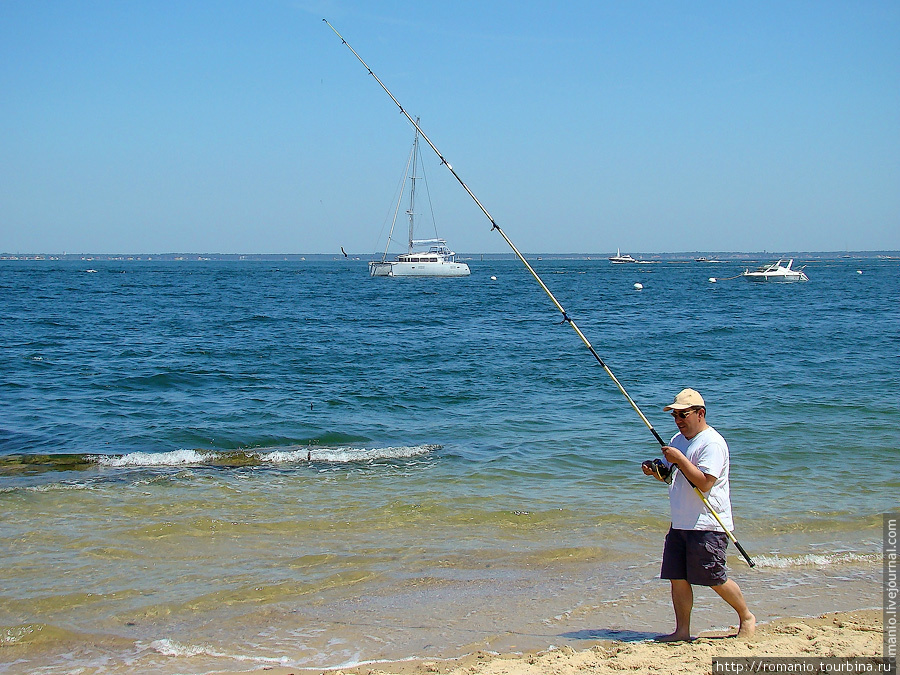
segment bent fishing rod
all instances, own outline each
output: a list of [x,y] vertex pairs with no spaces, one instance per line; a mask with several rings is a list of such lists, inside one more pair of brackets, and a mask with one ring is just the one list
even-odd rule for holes
[[[616,386],[653,435],[662,448],[667,445],[621,383],[594,348],[587,338],[534,269],[477,197],[457,173],[439,150],[418,124],[364,60],[328,20],[323,18],[323,22],[331,29],[381,87],[440,160],[491,223],[491,229],[497,231],[518,258],[548,296],[557,309],[562,315],[563,321],[571,327]],[[692,483],[688,481],[704,504],[751,567],[756,565],[723,522],[718,514],[711,506],[703,493]]]

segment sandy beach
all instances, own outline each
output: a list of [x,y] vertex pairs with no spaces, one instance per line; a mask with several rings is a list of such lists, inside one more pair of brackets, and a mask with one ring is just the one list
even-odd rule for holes
[[443,660],[415,660],[404,662],[366,664],[341,670],[282,668],[274,667],[251,671],[260,675],[297,675],[314,672],[349,675],[432,675],[436,673],[447,675],[536,675],[541,674],[568,675],[629,672],[635,674],[679,673],[705,675],[712,672],[712,658],[728,657],[881,657],[883,647],[882,611],[870,610],[830,613],[810,618],[783,618],[759,625],[755,635],[747,640],[730,637],[735,631],[703,633],[691,642],[676,643],[600,641],[580,651],[568,646],[526,654],[499,654],[480,651],[457,659]]

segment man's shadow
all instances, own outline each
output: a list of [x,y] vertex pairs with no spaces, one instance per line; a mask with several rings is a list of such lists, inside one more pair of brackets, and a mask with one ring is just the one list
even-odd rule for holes
[[584,640],[605,640],[625,642],[636,642],[654,640],[660,633],[655,633],[627,630],[605,629],[586,629],[588,630],[573,631],[560,634],[560,637],[571,639]]

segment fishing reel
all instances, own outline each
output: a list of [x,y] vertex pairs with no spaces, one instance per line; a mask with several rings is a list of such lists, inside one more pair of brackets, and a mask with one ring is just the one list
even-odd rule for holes
[[648,468],[651,474],[659,480],[667,484],[671,484],[674,477],[675,469],[674,465],[670,466],[657,457],[656,459],[644,461],[641,466]]

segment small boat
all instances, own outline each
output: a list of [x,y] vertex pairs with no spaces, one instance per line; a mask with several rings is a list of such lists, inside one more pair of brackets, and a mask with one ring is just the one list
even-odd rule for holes
[[753,271],[747,269],[740,275],[751,281],[760,282],[784,282],[809,281],[808,276],[803,272],[803,268],[793,269],[792,267],[794,260],[780,259],[776,262],[764,265]]
[[403,192],[400,193],[385,251],[381,259],[368,262],[369,272],[371,277],[458,277],[471,275],[467,264],[457,261],[455,252],[449,249],[445,239],[436,237],[429,239],[414,239],[415,221],[415,209],[416,169],[419,158],[419,133],[417,128],[403,183],[408,177],[410,182],[409,195],[409,207],[407,213],[409,225],[408,229],[407,252],[399,255],[393,260],[387,260],[387,254],[391,241]]
[[701,256],[702,257],[695,258],[695,262],[714,263],[720,263],[721,261],[715,258],[716,257],[710,258],[709,258]]
[[609,261],[616,264],[629,263],[636,263],[637,261],[629,254],[622,255],[617,247],[617,254],[608,258]]

